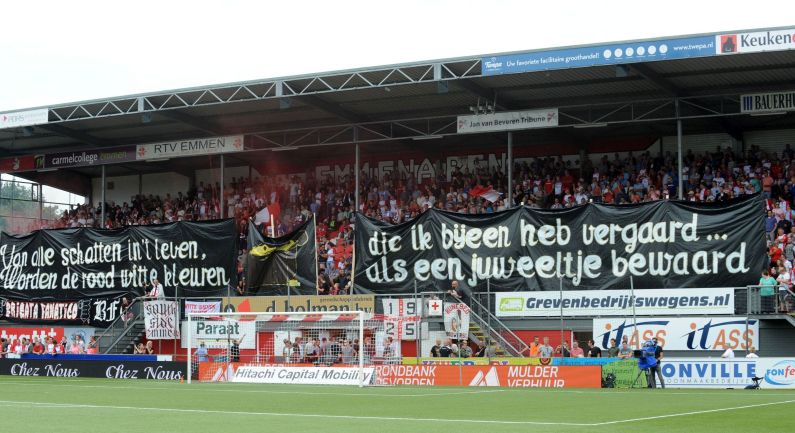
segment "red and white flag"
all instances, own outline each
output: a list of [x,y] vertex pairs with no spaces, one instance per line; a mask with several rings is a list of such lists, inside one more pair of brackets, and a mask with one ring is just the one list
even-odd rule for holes
[[502,193],[495,190],[490,186],[485,187],[478,185],[469,190],[470,196],[481,197],[491,202],[495,202],[501,198]]

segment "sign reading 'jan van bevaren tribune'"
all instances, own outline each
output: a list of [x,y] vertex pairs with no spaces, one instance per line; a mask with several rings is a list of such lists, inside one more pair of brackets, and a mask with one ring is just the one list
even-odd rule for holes
[[165,142],[142,144],[137,146],[136,155],[137,160],[192,156],[239,152],[244,150],[244,138],[241,134],[236,136],[213,137]]
[[558,108],[552,108],[550,109],[544,109],[524,111],[502,112],[487,114],[470,115],[458,116],[457,127],[457,133],[475,133],[495,131],[505,131],[558,126]]

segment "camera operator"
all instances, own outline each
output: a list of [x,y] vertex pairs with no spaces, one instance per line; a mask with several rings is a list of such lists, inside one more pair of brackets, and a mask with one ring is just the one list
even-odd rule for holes
[[658,340],[655,336],[652,340],[655,345],[655,359],[657,360],[657,364],[654,368],[653,366],[651,372],[653,375],[656,370],[657,379],[658,377],[660,387],[664,389],[665,385],[661,370],[663,369],[661,363],[664,356],[662,345],[659,344]]

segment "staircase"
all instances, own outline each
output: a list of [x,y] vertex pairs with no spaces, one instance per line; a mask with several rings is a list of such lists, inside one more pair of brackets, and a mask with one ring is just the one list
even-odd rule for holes
[[523,340],[519,337],[503,323],[482,304],[473,297],[470,306],[470,339],[486,343],[493,341],[497,343],[497,356],[525,357],[528,352],[529,348]]
[[103,354],[132,354],[135,346],[145,334],[145,328],[141,306],[141,302],[136,299],[130,305],[128,309],[129,314],[125,317],[119,317],[106,329],[99,335],[98,342],[100,349]]
[[102,352],[106,354],[133,354],[135,346],[145,334],[145,328],[143,320],[136,320],[129,323],[127,327],[118,332],[109,333],[107,341],[111,344]]
[[[488,340],[484,332],[477,323],[472,322],[469,326],[469,340],[477,344],[482,343],[486,345]],[[496,355],[500,357],[508,356],[506,352],[502,346],[498,346],[496,351]]]

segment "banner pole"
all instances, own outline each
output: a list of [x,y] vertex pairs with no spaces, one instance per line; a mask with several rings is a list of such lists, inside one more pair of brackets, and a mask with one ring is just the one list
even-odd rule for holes
[[491,320],[491,305],[490,284],[490,277],[487,281],[487,316],[488,332],[489,332],[487,340],[483,342],[487,349],[491,339],[490,332],[492,331]]
[[319,289],[317,280],[319,275],[319,258],[318,253],[317,230],[317,226],[316,215],[317,214],[313,213],[313,222],[315,229],[313,234],[314,240],[314,251],[315,267],[315,271],[314,276],[316,280],[316,295],[319,295],[318,291]]
[[[419,325],[419,329],[414,329],[420,334],[415,336],[415,348],[417,360],[422,356],[421,351],[421,341],[422,316],[420,316]],[[419,300],[417,297],[417,279],[413,279],[414,285],[414,298],[415,306],[419,304],[419,308],[424,307],[424,300]]]
[[[353,245],[352,256],[351,282],[351,287],[349,295],[352,295],[355,290],[355,281],[356,259],[356,254],[357,246],[355,231],[354,229]],[[359,220],[357,216],[358,214],[358,210],[354,211],[354,216],[356,217],[355,221]]]
[[750,305],[750,300],[751,288],[746,286],[746,303],[745,326],[745,348],[746,356],[750,351],[748,334],[749,324],[749,316],[751,312]]
[[190,384],[192,376],[192,327],[192,314],[188,312],[187,316],[187,320],[188,324],[187,329],[188,334],[187,335],[187,383]]
[[359,319],[358,324],[359,336],[358,334],[359,342],[359,351],[358,356],[360,384],[359,385],[360,388],[364,386],[364,348],[364,311],[359,310],[358,313]]
[[634,280],[631,274],[630,277],[630,288],[631,292],[630,301],[632,304],[633,326],[633,333],[638,333],[638,338],[636,342],[636,349],[640,349],[641,344],[640,343],[640,333],[638,332],[637,325],[635,300],[634,287]]

